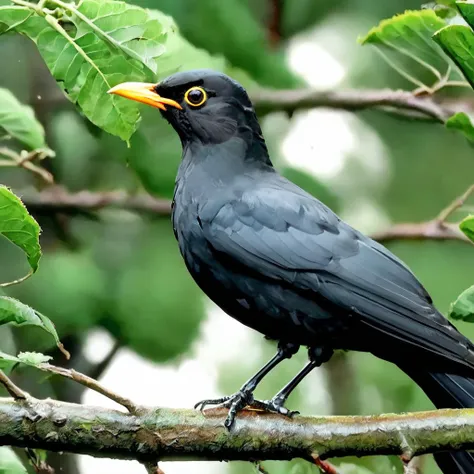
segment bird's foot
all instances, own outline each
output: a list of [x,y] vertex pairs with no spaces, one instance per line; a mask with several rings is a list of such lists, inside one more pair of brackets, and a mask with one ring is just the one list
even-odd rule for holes
[[263,410],[268,412],[280,414],[291,418],[299,413],[298,411],[294,411],[290,410],[284,406],[285,401],[278,398],[274,398],[266,401],[261,401],[255,400],[251,407]]
[[252,392],[248,390],[240,390],[240,391],[230,396],[226,396],[221,398],[201,401],[196,404],[194,408],[203,411],[207,405],[221,405],[222,407],[229,408],[228,415],[224,423],[225,427],[230,430],[234,422],[237,413],[247,406],[254,406],[255,401]]

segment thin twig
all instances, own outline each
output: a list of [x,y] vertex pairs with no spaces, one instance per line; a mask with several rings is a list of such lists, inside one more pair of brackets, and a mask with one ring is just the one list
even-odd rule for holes
[[397,109],[404,111],[414,111],[436,122],[443,123],[455,112],[454,108],[443,107],[431,97],[418,97],[411,92],[400,90],[393,90],[387,89],[373,90],[319,91],[310,89],[278,90],[265,89],[254,91],[252,97],[255,108],[261,114],[277,111],[285,111],[292,114],[296,110],[320,107],[324,107],[354,111],[358,111],[373,108],[385,109],[383,108]]
[[[319,91],[308,88],[306,89],[283,90],[273,89],[261,89],[250,91],[250,96],[257,111],[261,115],[278,111],[284,111],[292,113],[299,109],[321,108],[321,107],[341,110],[358,111],[373,108],[414,119],[428,119],[442,124],[457,111],[466,109],[467,98],[448,102],[441,98],[439,103],[430,96],[424,96],[418,97],[410,91],[385,89],[350,89],[339,91]],[[56,107],[70,106],[70,102],[59,88],[53,95],[41,100],[42,103],[46,101]],[[33,103],[37,100],[33,97]]]
[[98,382],[90,377],[87,376],[72,369],[68,369],[51,365],[52,364],[44,363],[37,366],[41,370],[70,379],[84,386],[101,394],[126,408],[130,413],[135,414],[138,408],[132,401],[119,395],[103,386]]
[[385,229],[372,234],[371,238],[381,243],[391,242],[397,240],[438,240],[442,241],[451,240],[456,240],[471,244],[470,240],[461,232],[456,224],[446,223],[441,224],[437,219],[419,223],[405,223],[395,224]]
[[159,467],[157,462],[145,462],[143,463],[142,463],[146,470],[148,474],[164,474],[164,470],[163,472]]
[[32,449],[26,447],[25,451],[28,458],[33,466],[36,474],[55,474],[55,471],[46,461],[42,460],[40,456]]
[[14,166],[25,169],[37,175],[48,184],[54,183],[54,178],[52,174],[40,166],[34,164],[31,160],[38,159],[42,159],[48,156],[54,156],[54,153],[49,150],[45,150],[41,149],[32,151],[21,155],[6,147],[0,147],[0,154],[11,159],[13,161],[4,160],[0,160],[0,166],[6,167],[10,167]]
[[76,193],[71,193],[59,186],[52,186],[40,192],[33,191],[19,192],[20,195],[25,205],[31,212],[44,213],[51,213],[56,212],[70,214],[82,214],[93,211],[96,211],[106,207],[112,207],[132,211],[143,212],[147,212],[160,215],[170,215],[171,211],[171,200],[154,198],[147,194],[130,195],[124,191],[111,191],[99,192],[83,191]]
[[319,457],[319,455],[314,453],[311,456],[316,466],[318,466],[321,471],[322,472],[326,474],[339,474],[339,473],[335,466],[328,462],[323,460]]
[[264,467],[261,461],[256,461],[254,464],[256,469],[258,473],[263,474],[269,474],[268,470]]
[[1,369],[0,371],[0,382],[5,388],[6,389],[10,396],[16,400],[26,400],[28,397],[28,395],[13,383],[6,375]]
[[407,463],[404,463],[404,474],[421,474],[422,457],[416,457],[412,459]]
[[281,40],[281,27],[282,7],[281,0],[269,0],[270,16],[269,24],[268,28],[270,45],[274,47],[278,46]]
[[463,206],[466,201],[474,192],[474,184],[472,184],[463,194],[449,204],[446,208],[441,211],[436,220],[440,223],[444,224],[450,215],[451,215],[457,210]]
[[449,217],[457,210],[463,206],[467,200],[474,192],[474,183],[468,187],[468,188],[462,195],[455,199],[445,208],[440,212],[436,218],[430,221],[418,223],[413,223],[397,224],[385,230],[372,235],[372,238],[380,242],[384,242],[401,239],[408,240],[420,240],[424,239],[443,240],[460,240],[472,244],[471,240],[466,237],[459,229],[458,225],[446,222]]

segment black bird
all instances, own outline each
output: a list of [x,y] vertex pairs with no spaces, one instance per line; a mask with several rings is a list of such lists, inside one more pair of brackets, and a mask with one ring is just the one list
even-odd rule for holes
[[[434,306],[428,293],[405,264],[383,246],[354,229],[318,200],[279,174],[272,165],[253,106],[244,88],[226,75],[209,70],[176,73],[158,84],[125,83],[116,86],[109,92],[158,107],[181,138],[183,153],[174,193],[172,222],[181,253],[189,271],[202,290],[231,317],[279,342],[277,354],[234,395],[216,400],[201,401],[198,406],[223,403],[230,409],[225,425],[230,428],[238,411],[248,405],[259,406],[278,413],[292,415],[283,405],[289,394],[310,371],[330,358],[334,350],[339,349],[369,352],[400,367],[422,388],[438,408],[474,407],[474,346]],[[309,362],[271,401],[259,402],[253,399],[254,388],[277,364],[296,353],[300,346],[308,346]],[[445,474],[474,474],[474,456],[467,452],[437,454],[436,459]]]

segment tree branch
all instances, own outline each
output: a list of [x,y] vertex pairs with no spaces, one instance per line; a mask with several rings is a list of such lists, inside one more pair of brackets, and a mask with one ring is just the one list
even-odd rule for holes
[[281,25],[282,7],[281,0],[269,0],[270,18],[269,20],[268,31],[269,42],[272,47],[277,47],[281,40]]
[[11,381],[1,369],[0,371],[0,384],[2,384],[11,397],[17,400],[26,400],[28,397],[28,395]]
[[40,192],[33,191],[21,192],[18,193],[25,205],[30,211],[38,213],[49,213],[82,214],[86,212],[96,211],[108,207],[113,207],[131,211],[143,212],[147,212],[160,215],[169,215],[171,212],[171,200],[155,198],[147,194],[130,195],[124,191],[111,191],[99,192],[83,191],[75,193],[71,193],[59,186],[52,186]]
[[436,220],[418,223],[406,223],[396,224],[384,230],[373,233],[370,237],[379,242],[384,243],[396,240],[457,240],[470,243],[469,239],[461,232],[456,224],[446,223],[442,223]]
[[[83,191],[76,193],[70,193],[60,186],[53,186],[40,192],[32,191],[18,193],[26,206],[32,213],[43,214],[55,213],[80,214],[99,210],[108,207],[113,207],[138,212],[166,216],[171,213],[171,201],[164,199],[158,199],[146,194],[141,194],[130,196],[125,192],[121,191],[97,192]],[[458,240],[468,243],[470,242],[458,228],[456,224],[446,223],[438,217],[436,219],[419,223],[406,223],[396,224],[382,231],[377,232],[370,237],[381,242],[387,242],[395,240]],[[459,202],[459,198],[453,202]]]
[[323,107],[353,111],[359,111],[372,108],[404,114],[411,118],[423,118],[444,124],[447,119],[456,112],[453,106],[441,105],[429,96],[417,96],[411,92],[402,90],[378,89],[369,89],[338,91],[316,91],[312,89],[280,90],[263,89],[252,92],[252,99],[258,114],[262,115],[273,111],[284,111],[291,113],[301,109]]
[[16,402],[11,399],[0,398],[0,444],[123,459],[136,459],[143,463],[154,462],[158,459],[257,460],[302,458],[312,462],[319,457],[382,455],[403,455],[405,460],[421,454],[445,450],[474,450],[474,411],[469,409],[461,410],[443,410],[411,414],[345,417],[297,417],[290,419],[277,415],[246,410],[239,414],[231,433],[224,426],[227,409],[215,409],[204,414],[193,410],[158,408],[144,408],[136,415],[103,408],[72,404],[50,400],[30,399],[26,402]]
[[384,231],[372,235],[372,238],[380,242],[385,242],[398,239],[411,240],[433,239],[434,240],[460,240],[472,244],[472,243],[460,230],[457,224],[448,223],[447,220],[452,214],[463,206],[467,200],[474,192],[474,185],[472,183],[462,195],[455,199],[442,210],[434,220],[420,223],[397,224]]
[[[446,119],[457,111],[471,110],[472,106],[464,100],[438,102],[429,96],[418,96],[410,91],[386,89],[352,89],[337,91],[318,91],[307,88],[290,90],[264,89],[250,91],[251,98],[258,114],[262,115],[281,110],[292,113],[299,109],[317,108],[321,107],[352,111],[359,111],[374,108],[404,116],[408,118],[425,119],[445,124]],[[56,107],[71,105],[62,91],[58,88],[57,93],[46,99],[42,97],[40,101],[34,98],[32,100],[33,105],[40,103],[51,103]],[[275,14],[275,10],[272,11],[272,19]]]

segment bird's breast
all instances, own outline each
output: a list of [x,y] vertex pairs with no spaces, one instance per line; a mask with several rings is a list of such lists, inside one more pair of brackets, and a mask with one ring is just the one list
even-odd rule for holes
[[231,317],[273,339],[279,340],[288,338],[303,345],[313,345],[320,339],[325,340],[338,330],[338,326],[326,309],[314,299],[315,294],[298,294],[291,288],[277,281],[271,281],[252,273],[239,262],[233,260],[227,255],[219,252],[210,245],[205,237],[199,215],[199,211],[203,203],[186,195],[178,190],[175,194],[173,210],[173,225],[181,254],[192,277],[205,294]]

